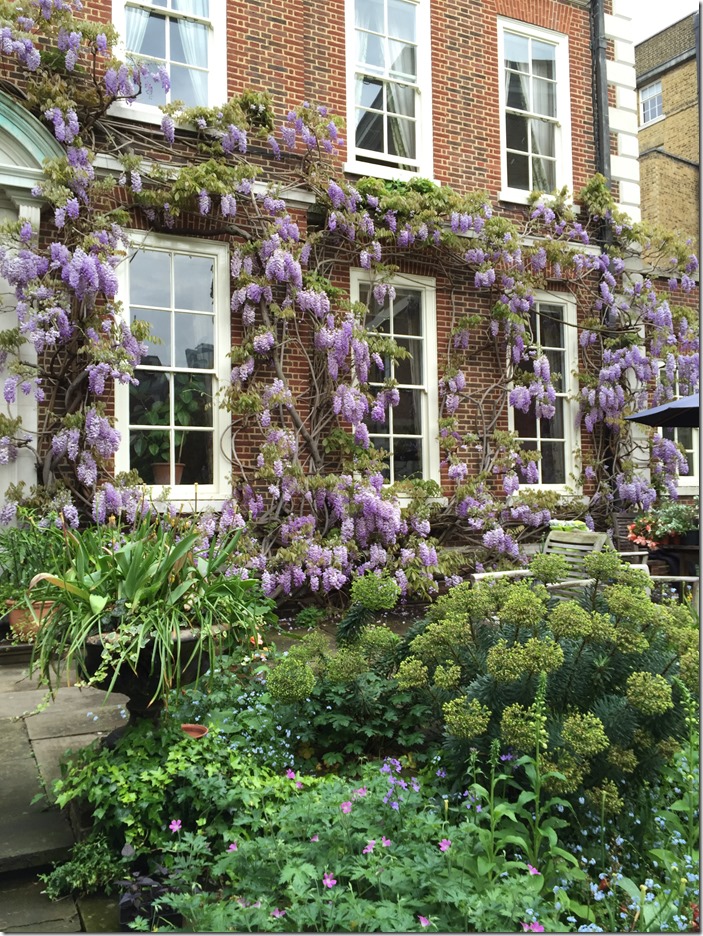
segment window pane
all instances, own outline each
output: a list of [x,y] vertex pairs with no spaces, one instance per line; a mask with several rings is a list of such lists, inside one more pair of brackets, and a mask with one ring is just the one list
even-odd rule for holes
[[393,40],[389,40],[389,57],[388,70],[391,76],[403,76],[414,80],[417,74],[416,57],[416,50],[415,46],[407,45]]
[[146,484],[155,484],[153,464],[158,463],[168,463],[170,459],[170,435],[168,431],[154,431],[133,430],[130,434],[130,468],[137,471]]
[[379,80],[375,80],[365,76],[356,80],[356,104],[368,108],[372,108],[376,110],[383,110],[383,83]]
[[527,38],[506,32],[504,36],[505,63],[508,68],[525,72],[529,72],[529,41]]
[[532,40],[532,68],[534,74],[544,78],[556,79],[556,46],[536,40]]
[[410,352],[412,358],[396,362],[394,374],[396,380],[401,384],[416,386],[423,386],[423,346],[420,340],[398,338],[396,343]]
[[171,316],[169,311],[148,310],[132,307],[131,312],[132,320],[139,319],[149,323],[151,333],[156,340],[148,342],[147,358],[143,359],[142,363],[155,366],[172,366],[171,339]]
[[540,331],[539,336],[540,342],[543,346],[560,348],[564,348],[564,328],[562,320],[563,314],[563,308],[558,305],[540,303],[539,308],[540,315],[539,319]]
[[539,120],[530,120],[531,141],[532,145],[532,152],[537,155],[551,157],[555,157],[555,125]]
[[[126,12],[126,18],[127,42],[135,48],[129,47],[129,51],[142,56],[149,56],[164,59],[166,54],[165,33],[167,19],[164,16],[150,13],[144,29],[143,16],[143,11],[127,7]],[[141,35],[141,41],[138,40]]]
[[399,390],[399,404],[392,409],[393,417],[393,430],[394,436],[398,434],[417,435],[422,435],[422,390]]
[[214,292],[214,267],[212,258],[177,254],[174,257],[174,304],[176,308],[203,311],[209,311],[213,310]]
[[355,24],[359,27],[381,33],[384,31],[384,5],[383,0],[356,0],[355,7]]
[[186,431],[176,433],[177,444],[176,449],[176,458],[184,466],[180,483],[185,484],[212,484],[214,476],[213,471],[213,434],[209,432]]
[[388,117],[388,153],[415,159],[416,152],[415,129],[415,124],[411,121],[393,117]]
[[382,306],[377,302],[371,293],[368,303],[369,309],[369,314],[366,320],[366,326],[370,331],[382,334],[390,334],[390,307],[387,299]]
[[136,375],[139,381],[138,386],[130,385],[129,392],[130,424],[159,425],[167,426],[170,420],[169,407],[169,382],[166,374],[139,369]]
[[412,42],[416,42],[416,9],[415,4],[404,2],[404,0],[389,0],[388,5],[388,31],[390,36]]
[[170,19],[170,60],[207,69],[208,63],[208,29],[205,25],[184,20]]
[[414,89],[410,87],[397,85],[389,82],[386,86],[387,90],[388,112],[398,114],[407,117],[415,117],[415,99],[416,93]]
[[548,81],[537,78],[533,78],[532,83],[532,112],[551,117],[556,117],[556,84]]
[[148,306],[155,306],[163,308],[170,308],[171,303],[170,266],[170,255],[164,252],[147,250],[140,250],[133,253],[129,261],[130,303]]
[[540,419],[540,433],[542,439],[564,439],[564,399],[557,399],[555,402],[555,416],[551,419]]
[[551,372],[554,377],[554,385],[557,392],[564,392],[565,383],[569,375],[565,373],[565,357],[564,353],[559,351],[547,350],[545,354],[549,362]]
[[533,406],[531,406],[528,414],[516,409],[513,410],[514,416],[514,428],[521,440],[528,439],[536,439],[537,435],[537,429]]
[[187,106],[201,106],[205,104],[205,97],[195,89],[200,88],[201,80],[207,85],[207,74],[182,66],[172,64],[169,68],[171,87],[170,97],[172,101],[181,100]]
[[[172,0],[172,10],[205,18],[210,17],[209,6],[209,0]],[[163,0],[159,0],[159,5],[165,5]]]
[[414,290],[406,290],[398,288],[396,292],[396,296],[393,306],[393,326],[394,334],[399,335],[422,336],[421,305],[421,293]]
[[175,344],[175,366],[193,369],[211,369],[214,365],[214,320],[212,316],[176,313],[174,322]]
[[390,357],[383,357],[384,369],[382,370],[376,366],[372,359],[369,369],[369,383],[376,384],[382,383],[391,373]]
[[507,103],[508,107],[525,111],[529,109],[529,78],[513,72],[506,72],[506,81]]
[[384,152],[383,121],[383,115],[372,112],[365,112],[357,109],[356,113],[357,125],[355,138],[357,147],[378,152]]
[[529,157],[511,153],[507,153],[507,166],[508,186],[513,188],[530,191],[529,172]]
[[413,478],[422,478],[422,441],[418,439],[395,439],[393,459],[394,481],[398,481]]
[[532,188],[549,192],[554,190],[556,186],[555,161],[541,158],[533,158],[533,177]]
[[566,478],[564,452],[564,444],[560,442],[542,442],[541,447],[542,457],[541,462],[542,478],[542,482],[546,484],[565,484]]
[[528,148],[528,118],[515,115],[516,114],[506,113],[506,143],[508,148],[527,152]]
[[384,41],[381,37],[370,34],[357,31],[357,61],[358,61],[375,70],[383,71],[385,63],[384,45]]
[[212,377],[203,375],[199,376],[180,374],[174,374],[174,425],[179,426],[212,426],[213,409],[212,404]]

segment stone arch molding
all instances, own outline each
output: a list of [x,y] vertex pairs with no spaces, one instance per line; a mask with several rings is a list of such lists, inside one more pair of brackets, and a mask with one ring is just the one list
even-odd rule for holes
[[[32,195],[32,188],[44,179],[43,165],[46,160],[63,156],[63,150],[47,129],[23,106],[5,93],[0,92],[0,222],[12,222],[21,218],[30,222],[35,232],[39,231],[42,200]],[[0,466],[0,504],[4,499],[4,493],[8,486],[23,481],[29,487],[37,483],[36,456],[31,448],[21,448],[17,460]],[[22,416],[22,424],[30,439],[35,440],[38,428],[37,408],[33,398],[21,396],[12,406],[7,406],[10,416]],[[0,277],[0,330],[16,326],[15,302],[12,287]],[[22,359],[28,363],[36,363],[36,351],[28,345],[22,349]],[[0,387],[8,373],[5,369],[0,369]]]
[[20,217],[27,218],[37,230],[39,223],[40,201],[31,194],[32,188],[43,179],[42,167],[45,160],[62,156],[64,151],[45,127],[23,106],[4,93],[0,91],[0,189],[6,200],[14,205]]

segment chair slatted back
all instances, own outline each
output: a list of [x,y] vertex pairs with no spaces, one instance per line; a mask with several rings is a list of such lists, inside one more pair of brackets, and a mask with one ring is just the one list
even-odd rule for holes
[[[542,551],[547,554],[556,555],[566,560],[569,567],[566,577],[566,581],[577,581],[587,579],[587,575],[584,563],[586,556],[593,552],[602,550],[608,540],[607,534],[588,531],[565,530],[552,530],[548,535]],[[557,587],[553,589],[552,594],[561,597],[574,597],[574,591],[567,586],[563,591]]]

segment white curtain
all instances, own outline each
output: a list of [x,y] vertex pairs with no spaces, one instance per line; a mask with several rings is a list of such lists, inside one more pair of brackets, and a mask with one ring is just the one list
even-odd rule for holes
[[135,7],[127,6],[125,10],[126,22],[126,47],[127,51],[139,54],[141,49],[148,23],[150,12],[147,10]]
[[[201,24],[178,19],[178,26],[187,64],[208,69],[208,28]],[[193,90],[194,100],[197,104],[204,105],[208,104],[208,72],[189,69],[189,76]],[[173,0],[173,9],[183,13],[205,18],[209,16],[209,0]]]

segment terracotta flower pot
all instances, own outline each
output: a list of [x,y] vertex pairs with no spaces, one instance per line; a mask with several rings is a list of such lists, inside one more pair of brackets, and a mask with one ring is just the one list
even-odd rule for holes
[[42,619],[49,615],[54,604],[52,600],[31,602],[31,609],[23,605],[11,609],[8,615],[10,628],[14,636],[24,643],[33,643],[41,625]]
[[180,727],[184,733],[193,738],[201,738],[208,734],[208,728],[203,725],[191,723],[183,723]]
[[[152,466],[154,481],[155,484],[168,486],[171,483],[170,478],[170,463],[153,463]],[[183,463],[176,463],[174,466],[174,480],[175,484],[180,484],[185,466]]]

